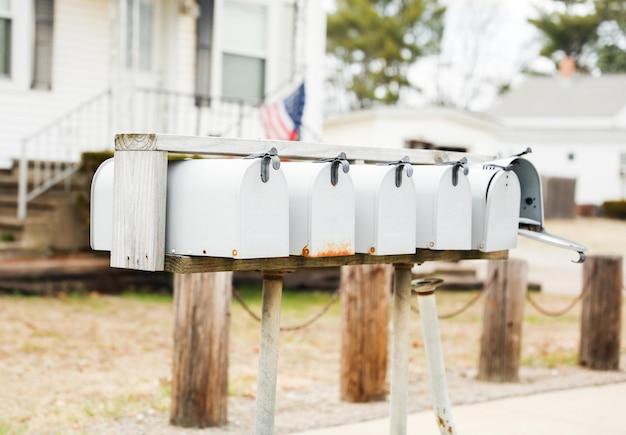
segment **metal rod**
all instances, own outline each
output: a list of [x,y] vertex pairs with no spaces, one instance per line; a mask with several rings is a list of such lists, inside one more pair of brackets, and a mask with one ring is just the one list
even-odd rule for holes
[[24,221],[27,213],[27,200],[28,178],[28,159],[26,145],[25,141],[21,141],[21,154],[19,163],[18,188],[18,202],[17,217],[19,221]]
[[282,296],[283,273],[264,273],[263,280],[262,311],[260,349],[260,354],[258,368],[256,403],[255,434],[260,435],[269,435],[273,434],[274,423],[278,354],[278,347],[280,327],[280,308]]
[[390,435],[405,435],[407,431],[408,372],[409,348],[409,329],[411,282],[411,264],[394,264],[394,299],[392,315],[393,329],[391,380],[390,416]]
[[434,290],[437,284],[431,282],[431,285],[427,285],[417,286],[419,310],[421,324],[429,377],[434,410],[439,430],[442,435],[454,435],[458,433],[452,417],[443,354],[442,349]]

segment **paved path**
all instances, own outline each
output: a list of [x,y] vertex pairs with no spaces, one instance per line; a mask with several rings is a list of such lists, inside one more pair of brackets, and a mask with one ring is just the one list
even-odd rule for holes
[[[574,435],[609,435],[626,434],[626,383],[576,389],[499,400],[476,404],[457,406],[453,410],[459,432],[463,435],[545,435],[557,435],[561,434]],[[372,421],[300,433],[301,435],[379,435],[388,433],[388,419]],[[408,417],[408,433],[418,435],[440,435],[431,412],[421,412]]]

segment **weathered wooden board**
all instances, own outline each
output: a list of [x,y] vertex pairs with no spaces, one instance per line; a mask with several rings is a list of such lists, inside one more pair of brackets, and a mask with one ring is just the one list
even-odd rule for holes
[[492,156],[433,150],[408,149],[396,148],[380,148],[345,145],[336,145],[290,141],[264,140],[199,136],[184,136],[161,134],[117,134],[115,140],[116,150],[161,151],[180,153],[234,156],[243,156],[266,152],[272,147],[276,148],[281,158],[296,159],[314,159],[334,157],[341,152],[346,152],[348,159],[369,162],[377,162],[396,161],[405,156],[409,156],[411,163],[422,164],[431,164],[448,161],[456,161],[466,156],[470,162],[480,162],[493,160]]
[[176,255],[166,255],[165,264],[165,270],[176,273],[191,273],[229,271],[285,271],[303,268],[334,267],[349,265],[374,264],[407,264],[422,263],[428,261],[455,261],[467,259],[508,259],[508,251],[500,251],[487,253],[474,250],[468,251],[441,251],[418,249],[415,254],[379,256],[366,254],[357,254],[349,256],[314,258],[295,256],[276,258],[253,259],[241,260],[227,258],[207,257],[195,257]]
[[111,253],[111,267],[152,271],[163,270],[165,243],[165,224],[167,173],[167,152],[115,151],[113,221],[113,237]]

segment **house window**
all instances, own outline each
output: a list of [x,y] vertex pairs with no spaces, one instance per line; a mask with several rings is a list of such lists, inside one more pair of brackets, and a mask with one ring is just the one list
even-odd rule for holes
[[260,4],[231,0],[226,0],[224,4],[223,36],[224,46],[222,57],[222,95],[226,98],[242,100],[251,103],[263,101],[265,89],[265,75],[267,51],[267,6]]
[[196,36],[197,40],[196,49],[196,95],[203,96],[211,96],[210,84],[211,80],[211,66],[214,14],[214,0],[199,0],[200,13],[197,19],[196,28]]
[[148,72],[152,70],[153,64],[153,38],[154,30],[153,26],[154,20],[154,4],[152,0],[126,0],[126,66],[130,69],[136,68],[141,71]]
[[51,89],[52,81],[52,68],[53,38],[54,0],[35,0],[35,34],[33,63],[33,79],[31,87],[34,89]]
[[429,142],[422,140],[414,139],[410,139],[405,141],[406,147],[410,149],[418,149],[437,150],[453,152],[467,152],[468,148],[464,146],[450,145],[439,145]]
[[0,0],[0,77],[11,77],[11,63],[12,27],[11,0]]

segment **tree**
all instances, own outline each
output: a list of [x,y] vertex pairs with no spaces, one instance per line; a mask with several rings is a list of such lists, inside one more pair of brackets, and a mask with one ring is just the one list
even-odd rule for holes
[[602,72],[613,73],[626,73],[626,2],[623,0],[595,0],[595,6],[596,10],[601,20],[601,24],[598,30],[599,36],[598,59],[598,67]]
[[359,107],[368,107],[378,104],[393,104],[397,102],[402,89],[413,87],[406,78],[407,70],[420,56],[437,52],[443,29],[443,16],[445,9],[434,0],[337,0],[336,11],[328,17],[328,50],[338,61],[338,74],[347,76],[347,87],[354,97]]
[[556,0],[551,3],[556,9],[550,12],[541,11],[538,18],[529,20],[542,34],[544,38],[544,44],[541,51],[542,55],[555,59],[560,56],[568,56],[574,59],[578,67],[585,69],[597,68],[603,72],[626,72],[626,2],[622,0],[596,0],[591,4],[586,0]]
[[543,34],[544,42],[540,54],[554,59],[558,55],[572,57],[576,62],[578,67],[586,67],[581,61],[585,50],[597,41],[597,32],[600,21],[598,14],[594,11],[587,14],[575,14],[572,7],[581,2],[571,1],[559,1],[554,3],[566,6],[564,11],[547,12],[543,11],[538,18],[528,20]]

